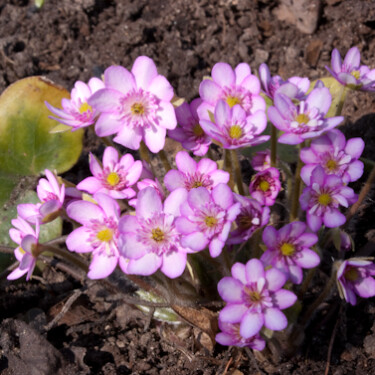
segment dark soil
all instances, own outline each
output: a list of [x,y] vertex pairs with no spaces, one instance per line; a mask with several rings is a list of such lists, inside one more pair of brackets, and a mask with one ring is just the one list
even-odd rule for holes
[[[0,91],[19,79],[34,75],[43,75],[70,90],[76,80],[86,81],[93,76],[100,76],[108,65],[119,64],[129,68],[138,55],[147,55],[154,59],[161,74],[167,76],[179,96],[189,100],[197,96],[199,83],[217,61],[226,61],[233,66],[243,61],[248,62],[254,71],[265,61],[272,73],[287,77],[294,75],[307,76],[314,79],[327,75],[324,66],[330,64],[330,52],[337,47],[343,56],[351,46],[359,46],[363,63],[375,68],[375,3],[371,0],[280,1],[268,0],[45,0],[45,5],[39,11],[30,0],[0,0]],[[335,375],[375,375],[375,299],[362,301],[355,307],[341,304],[336,292],[321,306],[306,333],[296,355],[266,361],[261,357],[249,359],[247,352],[216,346],[212,351],[197,328],[180,327],[175,329],[153,320],[125,302],[124,297],[133,287],[120,275],[109,284],[98,282],[82,283],[57,266],[44,268],[43,278],[10,283],[3,279],[0,283],[0,372],[5,375],[36,374],[252,374],[269,373],[303,375],[327,373]],[[345,110],[346,124],[343,129],[350,136],[364,136],[366,143],[364,157],[375,160],[374,95],[356,93],[351,95]],[[375,193],[374,188],[348,227],[360,254],[370,256],[375,254],[374,205]],[[317,294],[328,276],[322,271],[315,276],[313,294]],[[77,298],[55,325],[46,327],[73,298]],[[97,147],[95,143],[88,143],[87,150]],[[363,179],[354,186],[360,189]]]

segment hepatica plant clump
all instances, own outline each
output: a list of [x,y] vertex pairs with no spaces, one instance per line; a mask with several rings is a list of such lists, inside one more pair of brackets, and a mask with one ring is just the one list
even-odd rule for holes
[[[17,246],[13,252],[18,261],[6,278],[13,280],[23,277],[30,280],[39,261],[56,256],[86,271],[88,279],[105,279],[117,268],[139,288],[136,305],[167,321],[186,321],[199,328],[214,342],[229,346],[247,347],[261,352],[273,340],[289,336],[288,346],[307,325],[320,303],[337,289],[342,299],[354,306],[360,299],[375,296],[375,266],[371,258],[356,257],[354,245],[346,228],[375,179],[375,169],[368,173],[369,177],[358,197],[351,184],[362,176],[365,165],[372,163],[361,158],[365,143],[361,138],[347,139],[339,129],[345,120],[341,113],[349,90],[375,91],[375,71],[360,64],[360,51],[353,46],[342,61],[338,50],[333,50],[329,77],[311,83],[308,78],[271,76],[268,65],[262,64],[257,75],[245,62],[234,67],[222,62],[213,65],[210,77],[204,78],[199,87],[199,96],[190,103],[176,97],[168,80],[158,73],[155,63],[146,56],[137,57],[130,71],[120,65],[107,68],[101,78],[93,78],[87,83],[77,81],[70,94],[38,77],[20,81],[6,90],[0,101],[13,104],[3,127],[8,136],[2,146],[2,157],[9,156],[1,175],[6,188],[2,194],[3,203],[15,207],[9,236]],[[91,130],[107,145],[100,156],[90,153],[88,162],[91,174],[76,185],[59,176],[75,163],[81,151],[83,128]],[[37,184],[36,193],[23,194],[21,201],[13,195],[23,177],[41,174],[45,175]],[[314,275],[326,275],[326,286],[313,302],[303,302]],[[164,150],[167,137],[182,145],[174,158]],[[244,181],[240,162],[249,160],[253,171],[251,179]],[[20,129],[22,122],[27,122],[28,130]]]

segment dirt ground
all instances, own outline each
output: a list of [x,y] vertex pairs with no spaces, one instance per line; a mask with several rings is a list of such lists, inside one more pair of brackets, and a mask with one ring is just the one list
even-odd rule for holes
[[[32,0],[0,0],[0,92],[18,79],[34,75],[43,75],[70,90],[76,80],[86,81],[93,76],[100,76],[108,65],[119,64],[129,68],[137,56],[146,55],[154,59],[160,72],[169,79],[177,95],[190,100],[198,95],[199,83],[216,62],[225,61],[233,66],[245,60],[255,72],[261,63],[266,62],[272,73],[287,78],[293,75],[306,76],[313,79],[328,75],[324,66],[329,65],[332,48],[338,48],[343,56],[352,45],[360,49],[363,63],[375,68],[375,2],[371,0],[141,0],[47,0],[39,11]],[[362,301],[355,307],[341,304],[336,292],[319,307],[296,354],[266,362],[260,357],[252,358],[244,351],[217,346],[212,350],[203,344],[199,332],[193,328],[173,329],[148,317],[124,302],[123,291],[130,292],[133,286],[120,275],[115,273],[109,285],[101,282],[81,282],[58,267],[45,267],[42,280],[37,278],[28,283],[0,281],[0,373],[6,375],[69,374],[177,374],[274,374],[312,375],[325,373],[335,375],[375,375],[375,299]],[[364,136],[366,143],[364,157],[375,160],[374,95],[353,92],[345,109],[346,122],[343,131],[349,136]],[[373,189],[348,228],[361,255],[375,256],[375,193]],[[314,280],[315,288],[308,300],[318,293],[327,278],[323,265]],[[53,327],[45,327],[72,298],[77,298],[67,312]],[[88,142],[85,150],[95,150],[97,144]],[[363,177],[353,188],[360,188],[364,181]]]

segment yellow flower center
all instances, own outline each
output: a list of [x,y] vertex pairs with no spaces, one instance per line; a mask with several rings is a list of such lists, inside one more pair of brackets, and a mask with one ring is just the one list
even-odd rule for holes
[[196,181],[192,184],[192,188],[197,188],[203,186],[203,183],[200,181]]
[[344,277],[349,281],[355,281],[359,278],[359,274],[357,270],[354,268],[350,268],[347,272],[346,270]]
[[194,125],[193,130],[193,134],[198,137],[203,136],[204,134],[204,132],[200,125],[198,123]]
[[333,171],[337,168],[337,164],[336,161],[335,161],[331,159],[327,161],[326,166],[328,170]]
[[103,242],[109,242],[112,240],[113,236],[113,232],[111,229],[107,228],[98,232],[96,238],[97,236],[97,239]]
[[216,225],[217,223],[217,219],[214,217],[210,216],[206,216],[204,221],[205,221],[206,226],[210,228]]
[[285,256],[290,256],[294,254],[295,252],[295,246],[292,244],[288,243],[284,243],[281,247],[280,249],[282,254]]
[[330,204],[332,201],[332,199],[330,195],[326,193],[321,194],[318,198],[319,205],[320,204],[326,206]]
[[92,108],[87,102],[83,102],[85,103],[82,103],[79,109],[79,113],[82,114],[88,111],[92,112]]
[[262,180],[259,185],[260,190],[262,190],[264,192],[268,191],[270,187],[269,181],[268,183],[266,180]]
[[113,172],[109,173],[106,179],[106,180],[111,187],[115,186],[120,182],[120,178],[118,174],[116,172]]
[[160,242],[164,240],[165,236],[164,232],[158,227],[159,228],[152,229],[152,239],[157,242]]
[[239,139],[242,135],[242,130],[240,126],[238,125],[232,125],[229,130],[229,134],[230,138],[235,139]]
[[131,107],[131,111],[133,115],[143,115],[145,113],[145,109],[142,103],[134,103]]
[[240,99],[236,97],[230,96],[229,95],[226,99],[226,101],[230,108],[232,108],[234,105],[239,104],[241,103]]
[[360,77],[360,72],[357,70],[353,71],[352,70],[351,74],[354,78],[358,80]]
[[299,122],[297,123],[300,124],[305,124],[309,122],[309,117],[305,114],[300,114],[296,116],[295,121]]
[[259,302],[261,299],[261,295],[258,293],[260,292],[252,291],[250,293],[249,291],[249,296],[251,301],[254,302]]

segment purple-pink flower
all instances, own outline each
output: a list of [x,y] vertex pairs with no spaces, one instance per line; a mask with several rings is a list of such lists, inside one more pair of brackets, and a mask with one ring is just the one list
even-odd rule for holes
[[280,175],[279,171],[275,168],[272,167],[257,173],[252,179],[249,188],[250,196],[255,199],[263,205],[269,206],[273,205],[279,192],[281,188]]
[[308,186],[312,172],[317,165],[321,165],[327,174],[334,174],[342,178],[344,184],[358,180],[363,175],[363,163],[358,160],[362,153],[364,148],[364,141],[360,138],[353,138],[346,141],[344,134],[337,129],[333,129],[328,132],[313,140],[308,148],[303,148],[300,152],[300,159],[306,164],[301,171],[301,178]]
[[228,172],[217,169],[217,164],[210,159],[204,158],[197,162],[192,158],[189,155],[186,151],[181,151],[176,154],[176,163],[178,170],[172,170],[168,171],[164,178],[164,183],[169,192],[179,188],[184,188],[190,190],[199,187],[204,187],[211,190],[220,183],[227,183],[230,177]]
[[339,205],[347,207],[356,200],[356,195],[353,190],[344,184],[341,178],[335,175],[327,175],[322,166],[316,166],[312,173],[310,181],[310,185],[305,188],[302,193],[299,200],[302,209],[306,211],[307,222],[312,231],[317,232],[323,223],[327,227],[331,228],[338,227],[344,224],[346,220],[345,216],[339,211]]
[[176,224],[178,231],[182,234],[181,239],[181,244],[195,251],[200,251],[205,249],[208,245],[211,257],[217,257],[221,253],[229,234],[232,223],[239,213],[241,204],[234,202],[233,193],[229,187],[225,184],[221,183],[214,187],[211,192],[204,187],[200,187],[190,190],[187,196],[187,200],[180,205],[181,216],[176,219]]
[[175,128],[177,123],[174,109],[171,101],[174,95],[172,87],[165,77],[158,74],[154,61],[146,56],[140,56],[135,60],[131,72],[120,66],[112,66],[106,69],[104,73],[105,89],[100,90],[93,95],[88,102],[91,106],[101,112],[95,126],[96,133],[101,137],[116,134],[114,141],[133,150],[139,149],[142,139],[151,152],[157,153],[164,147],[166,131]]
[[222,145],[223,148],[228,149],[233,149],[253,146],[267,141],[271,137],[267,135],[260,136],[267,126],[267,118],[264,110],[259,110],[248,115],[242,107],[238,103],[232,107],[230,107],[225,100],[219,100],[215,106],[214,115],[215,123],[210,120],[201,119],[200,124],[205,132],[208,135]]
[[303,277],[303,268],[315,268],[320,262],[320,258],[316,252],[309,248],[319,241],[317,235],[308,231],[305,223],[296,221],[288,224],[277,230],[271,226],[266,227],[262,235],[263,241],[267,249],[262,255],[260,259],[265,265],[271,265],[283,272],[294,284],[301,284]]
[[233,70],[229,64],[221,62],[213,66],[211,74],[212,79],[204,79],[200,85],[199,90],[200,96],[203,102],[199,107],[197,111],[200,119],[207,119],[209,112],[214,113],[215,107],[219,100],[224,100],[231,108],[236,105],[240,105],[245,111],[247,115],[253,114],[259,110],[265,111],[266,107],[265,101],[260,95],[260,83],[258,78],[252,74],[249,65],[245,63],[241,63]]
[[282,289],[286,281],[286,276],[280,271],[274,268],[265,270],[261,261],[257,259],[251,259],[246,264],[236,263],[232,266],[232,277],[224,277],[218,284],[218,291],[222,299],[228,303],[220,312],[219,319],[223,322],[233,324],[240,323],[239,333],[245,340],[258,334],[263,326],[271,330],[280,330],[285,329],[288,323],[285,315],[280,311],[293,305],[297,298],[295,294],[288,290]]
[[186,265],[187,253],[192,251],[183,247],[180,242],[181,235],[176,228],[175,218],[180,215],[180,204],[186,200],[187,192],[185,189],[178,189],[172,192],[166,199],[163,204],[159,195],[155,189],[151,187],[147,187],[138,193],[136,207],[136,216],[126,215],[121,218],[119,225],[120,232],[119,251],[124,256],[120,260],[120,266],[125,273],[141,275],[145,276],[153,274],[159,269],[167,276],[171,278],[176,278],[182,274]]
[[11,272],[7,277],[8,280],[15,280],[27,273],[26,280],[29,280],[35,267],[36,261],[39,254],[38,248],[39,230],[39,222],[36,223],[35,229],[27,222],[20,217],[17,218],[12,220],[12,224],[14,227],[9,230],[9,234],[12,240],[19,245],[14,251],[14,254],[16,258],[20,263],[18,267]]
[[71,251],[81,253],[92,252],[92,258],[87,277],[93,279],[97,279],[104,278],[111,274],[116,267],[118,263],[120,256],[118,249],[118,224],[120,213],[120,209],[118,203],[112,198],[106,194],[102,193],[96,193],[93,197],[97,204],[84,200],[72,202],[67,208],[67,213],[69,217],[82,225],[69,234],[66,241],[67,248]]
[[343,298],[352,305],[355,305],[357,301],[357,296],[364,298],[369,298],[375,296],[375,282],[374,278],[375,274],[375,266],[372,261],[365,258],[352,258],[342,262],[337,271],[337,282],[341,297]]
[[259,151],[253,154],[253,155],[250,162],[253,169],[259,172],[263,171],[271,167],[271,153],[269,149],[267,149],[263,151]]
[[197,113],[197,109],[202,102],[200,98],[194,100],[189,104],[185,102],[175,109],[177,120],[179,127],[168,131],[168,136],[173,139],[181,143],[184,148],[193,152],[194,155],[198,156],[202,156],[206,154],[211,143],[211,138],[204,132],[199,123],[199,118]]
[[317,88],[312,90],[305,100],[301,101],[296,105],[290,98],[283,94],[276,94],[274,101],[274,106],[269,107],[268,112],[268,116],[273,125],[283,133],[278,139],[279,143],[292,144],[299,144],[309,138],[314,138],[335,127],[342,122],[344,118],[340,116],[328,118],[325,117],[331,105],[331,95],[327,87]]
[[345,57],[343,63],[339,52],[336,48],[332,51],[331,60],[331,68],[326,66],[326,69],[332,74],[335,79],[343,85],[355,90],[370,91],[375,91],[375,69],[370,70],[368,66],[360,65],[360,53],[357,47],[350,48]]
[[116,199],[128,199],[134,197],[136,193],[132,187],[138,180],[142,172],[142,161],[134,161],[133,155],[126,154],[119,159],[119,155],[116,149],[112,147],[107,147],[104,152],[103,157],[103,163],[102,167],[94,155],[90,153],[90,170],[93,176],[86,178],[77,185],[77,189],[86,191],[91,194],[98,192],[105,193]]
[[63,98],[61,102],[63,109],[61,109],[54,107],[47,102],[45,102],[48,109],[57,117],[51,116],[48,117],[61,123],[72,127],[72,131],[94,124],[99,113],[95,108],[88,104],[88,101],[92,94],[101,89],[104,88],[104,81],[94,77],[89,80],[88,85],[80,81],[76,82],[74,87],[71,92],[71,98],[69,99]]

